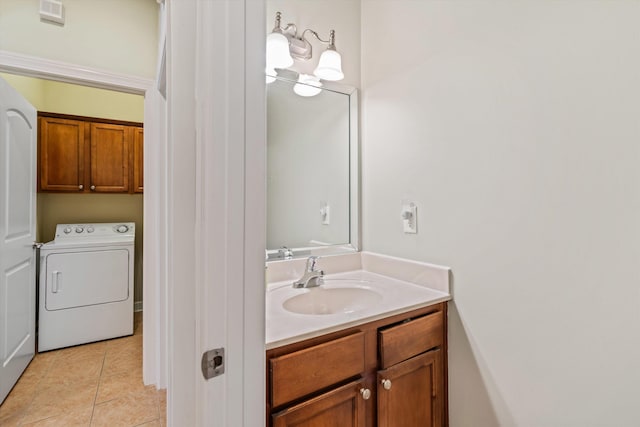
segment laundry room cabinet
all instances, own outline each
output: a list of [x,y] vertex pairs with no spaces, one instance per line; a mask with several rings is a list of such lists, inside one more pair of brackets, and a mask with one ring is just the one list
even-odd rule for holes
[[142,124],[104,119],[47,113],[39,113],[39,165],[38,190],[43,192],[108,193],[127,193],[142,192],[142,171],[140,166],[142,162]]
[[143,148],[144,136],[142,127],[138,127],[133,130],[133,147],[132,154],[133,158],[132,163],[132,189],[134,193],[143,193],[143,181],[144,173]]

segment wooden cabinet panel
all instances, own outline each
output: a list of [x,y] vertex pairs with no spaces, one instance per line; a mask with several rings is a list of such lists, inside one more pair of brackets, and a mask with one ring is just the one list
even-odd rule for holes
[[[301,426],[308,427],[330,427],[360,425],[367,427],[446,427],[448,417],[447,406],[447,372],[446,353],[447,303],[439,303],[313,338],[267,350],[267,427]],[[365,389],[368,400],[359,395],[362,407],[358,412],[363,414],[355,425],[353,415],[356,394]],[[355,381],[346,386],[341,385],[349,381]],[[381,380],[389,380],[385,387]],[[358,384],[354,395],[353,384]],[[393,362],[392,366],[384,365]]]
[[361,331],[351,335],[317,345],[270,360],[271,380],[272,387],[271,392],[272,403],[274,408],[291,401],[358,375],[365,370],[364,335]]
[[129,149],[132,130],[129,126],[91,123],[91,167],[90,190],[101,192],[129,192]]
[[143,186],[144,168],[143,161],[144,141],[143,128],[138,127],[138,128],[133,129],[133,154],[132,169],[133,173],[132,184],[132,192],[137,193],[143,193]]
[[442,376],[441,351],[436,349],[391,367],[378,373],[378,390],[377,394],[378,406],[378,427],[443,427],[442,399],[444,391],[444,386]]
[[39,118],[39,149],[40,155],[39,182],[41,190],[56,191],[67,191],[74,192],[83,191],[84,187],[85,123],[81,121],[56,118],[43,118]]
[[384,368],[391,366],[438,346],[442,345],[443,339],[443,313],[440,311],[409,321],[380,331],[379,336],[381,367]]
[[143,193],[143,129],[140,123],[40,112],[39,117],[38,146],[38,176],[38,191],[67,192],[71,191],[83,193],[96,192]]
[[360,392],[364,387],[362,381],[357,381],[338,388],[297,405],[293,406],[273,415],[273,427],[279,427],[365,427],[365,401]]

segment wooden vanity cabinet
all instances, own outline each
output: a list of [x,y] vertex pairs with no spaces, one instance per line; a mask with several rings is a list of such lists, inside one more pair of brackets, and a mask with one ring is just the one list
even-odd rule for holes
[[395,426],[410,427],[443,426],[443,411],[441,399],[443,395],[441,349],[435,349],[393,366],[387,369],[379,371],[377,385],[378,393],[377,404],[378,412],[377,419],[377,427],[391,427]]
[[296,426],[301,427],[342,426],[375,427],[441,427],[447,425],[446,374],[446,302],[438,304],[333,333],[267,351],[267,426],[276,427]]
[[366,390],[363,381],[355,381],[299,403],[278,413],[273,416],[273,427],[280,427],[294,426],[315,427],[338,426],[343,427],[365,427],[365,402],[362,397],[362,390]]
[[438,311],[378,330],[380,362],[382,370],[378,371],[377,380],[378,427],[391,427],[395,426],[410,427],[443,426],[443,416],[444,372],[441,354],[445,338],[445,320],[443,311]]
[[39,113],[39,123],[38,190],[42,192],[77,192],[81,193],[102,192],[115,193],[142,192],[142,125],[137,123],[51,113]]

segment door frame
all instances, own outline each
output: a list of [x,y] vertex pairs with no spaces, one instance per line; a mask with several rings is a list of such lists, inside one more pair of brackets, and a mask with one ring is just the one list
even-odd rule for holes
[[[145,95],[145,139],[144,246],[144,332],[143,357],[145,382],[159,386],[169,385],[167,407],[168,425],[257,427],[265,424],[265,312],[264,252],[266,237],[266,114],[264,69],[265,63],[265,2],[258,0],[223,0],[216,2],[193,0],[186,2],[169,1],[161,5],[158,87],[150,80],[69,64],[0,51],[0,71],[137,94]],[[226,371],[223,376],[205,381],[200,371],[200,358],[204,350],[226,347]],[[199,54],[193,65],[179,61],[195,44]],[[223,174],[213,176],[206,160],[211,160]],[[213,224],[226,230],[223,240],[216,235]],[[218,261],[222,271],[210,268],[211,259]],[[200,91],[222,95],[204,99]],[[211,127],[212,117],[225,126]],[[223,52],[223,58],[213,58],[213,52]],[[221,200],[213,184],[226,195]],[[210,225],[206,233],[200,233],[202,225]],[[224,313],[215,311],[220,304],[225,307]],[[154,356],[144,348],[159,350]],[[166,101],[158,89],[168,94]]]
[[[155,231],[160,229],[160,221],[166,220],[162,209],[147,209],[147,207],[159,207],[161,200],[157,191],[144,191],[144,216],[145,228],[150,232],[144,233],[144,247],[156,249],[143,252],[143,293],[145,297],[143,301],[144,316],[147,321],[143,322],[144,335],[143,350],[143,375],[145,383],[155,385],[159,388],[166,388],[167,380],[166,347],[160,346],[167,341],[163,334],[167,330],[157,325],[166,325],[166,305],[158,304],[165,292],[166,280],[160,268],[162,250],[157,250],[166,240],[160,238]],[[162,133],[160,126],[162,116],[153,80],[79,65],[0,50],[0,71],[21,76],[37,78],[90,87],[145,96],[144,126],[146,130],[155,135]],[[145,138],[145,180],[151,189],[161,186],[160,169],[151,164],[147,167],[147,156],[161,162],[165,151],[160,144],[148,144],[149,138]]]

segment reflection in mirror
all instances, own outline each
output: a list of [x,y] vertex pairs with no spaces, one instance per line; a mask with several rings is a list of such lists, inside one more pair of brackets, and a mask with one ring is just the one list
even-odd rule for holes
[[[310,92],[300,91],[300,81],[296,82],[297,76],[290,79],[280,76],[267,86],[267,251],[270,259],[357,250],[357,134],[356,93],[354,89],[332,85],[331,88],[312,86]],[[316,94],[312,96],[300,96],[300,92]]]

